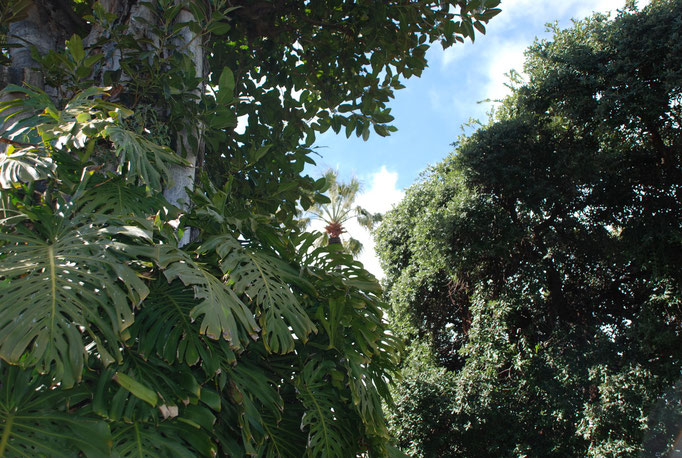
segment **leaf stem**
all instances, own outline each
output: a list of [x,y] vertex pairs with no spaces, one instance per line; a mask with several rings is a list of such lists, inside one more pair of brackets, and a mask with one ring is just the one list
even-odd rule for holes
[[54,333],[54,323],[56,312],[56,297],[57,293],[56,288],[56,272],[54,254],[54,246],[49,244],[48,250],[48,254],[50,265],[51,293],[52,292],[51,308],[50,329],[50,338],[53,339]]
[[0,457],[4,456],[4,452],[8,442],[11,431],[14,418],[13,414],[9,414],[7,418],[0,443]]

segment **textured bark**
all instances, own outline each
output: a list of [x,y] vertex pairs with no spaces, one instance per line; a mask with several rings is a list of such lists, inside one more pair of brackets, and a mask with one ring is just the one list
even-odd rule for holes
[[[42,73],[34,68],[36,64],[31,55],[30,49],[33,45],[42,55],[56,48],[59,39],[64,36],[64,32],[54,22],[53,12],[36,2],[30,7],[25,18],[9,25],[8,44],[14,46],[9,48],[11,61],[9,66],[0,68],[0,90],[10,84],[21,85],[26,85],[45,90]],[[19,96],[12,93],[0,95],[0,102],[14,99]],[[20,115],[14,118],[9,122],[14,123],[25,117]],[[0,142],[0,153],[4,152],[7,145]],[[11,113],[17,110],[9,110],[3,113],[3,118]],[[0,136],[6,126],[0,123]]]
[[[36,64],[31,55],[31,44],[42,54],[62,48],[66,40],[74,33],[86,34],[85,26],[61,0],[35,0],[26,17],[10,25],[11,42],[20,46],[11,49],[11,65],[0,70],[0,88],[10,84],[26,84],[43,89],[51,94],[53,88],[44,88],[43,76],[36,68]],[[187,126],[182,132],[177,133],[177,152],[187,160],[189,166],[170,166],[170,186],[164,190],[164,196],[173,204],[187,211],[189,204],[189,195],[187,191],[194,188],[196,161],[201,160],[204,147],[202,137],[203,129],[201,125]],[[149,25],[157,20],[154,15],[141,1],[131,0],[100,0],[104,10],[115,14],[135,37],[156,40],[149,32]],[[181,31],[181,37],[176,44],[192,59],[196,72],[196,76],[203,81],[205,64],[205,58],[201,39],[187,27]],[[102,72],[119,70],[121,54],[114,43],[107,43],[101,51],[107,58],[102,63]],[[95,25],[89,31],[83,42],[87,46],[94,44],[101,38],[106,38],[107,31]],[[186,9],[178,14],[177,23],[194,21],[192,13]],[[183,235],[180,245],[186,245],[190,239],[190,230]],[[205,89],[203,82],[195,90],[195,95],[200,95]],[[4,145],[0,142],[0,151],[4,151]],[[194,137],[197,141],[192,143],[189,137]],[[4,98],[15,98],[11,93]],[[122,75],[121,79],[124,81],[129,77]]]
[[[187,210],[189,205],[189,199],[188,190],[193,191],[197,161],[202,154],[204,147],[202,136],[203,129],[201,125],[190,126],[184,131],[178,133],[178,146],[189,164],[187,167],[174,165],[170,167],[170,187],[164,191],[164,195],[170,203],[180,208]],[[195,68],[196,76],[203,81],[204,75],[204,54],[201,39],[186,27],[181,32],[181,45],[192,60]],[[177,21],[180,23],[194,21],[194,16],[187,10],[183,10],[178,15]],[[190,242],[190,230],[187,230],[180,241],[180,247]],[[195,93],[199,96],[205,89],[203,82],[196,88]],[[198,148],[192,148],[189,137],[196,137]]]

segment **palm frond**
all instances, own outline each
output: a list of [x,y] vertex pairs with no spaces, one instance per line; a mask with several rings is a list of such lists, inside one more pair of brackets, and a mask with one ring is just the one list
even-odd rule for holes
[[356,257],[361,254],[364,248],[361,242],[353,237],[349,237],[347,240],[343,240],[343,245],[345,250],[354,257]]
[[[378,213],[374,214],[359,206],[354,204],[361,189],[361,184],[354,176],[349,182],[345,183],[338,180],[338,172],[330,169],[324,175],[327,185],[327,192],[329,196],[330,202],[325,204],[317,203],[311,206],[306,213],[311,217],[323,221],[326,225],[325,229],[328,235],[336,236],[346,232],[343,225],[355,218],[361,226],[369,230],[373,229],[374,225],[381,220],[382,216]],[[357,239],[351,238],[343,242],[346,251],[354,256],[358,256],[362,251],[362,245]]]

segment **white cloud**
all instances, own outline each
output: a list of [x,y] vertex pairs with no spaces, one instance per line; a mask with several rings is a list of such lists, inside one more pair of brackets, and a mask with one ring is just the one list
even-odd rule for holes
[[[365,186],[365,190],[359,194],[356,200],[356,204],[373,213],[385,213],[401,200],[404,194],[402,190],[397,189],[398,172],[389,172],[386,166],[382,166],[378,171],[369,175],[369,187]],[[380,266],[379,261],[375,253],[375,246],[374,241],[369,231],[359,225],[356,220],[351,220],[344,225],[347,233],[361,242],[363,246],[363,250],[358,259],[363,263],[364,267],[378,278],[383,278],[384,274]],[[312,220],[310,230],[324,231],[325,224],[320,220]]]
[[[371,174],[371,183],[367,190],[359,195],[356,203],[372,213],[384,213],[388,211],[402,199],[404,195],[403,191],[397,188],[398,173],[388,171],[386,166],[382,166],[379,171]],[[351,221],[347,226],[347,231],[362,243],[364,248],[359,258],[367,270],[372,273],[378,278],[383,278],[384,274],[380,266],[379,261],[375,253],[375,244],[370,232],[363,228],[355,221]]]
[[[504,0],[500,6],[502,13],[491,21],[491,26],[500,29],[508,28],[517,23],[530,23],[541,28],[544,23],[567,16],[579,19],[590,15],[594,12],[613,12],[624,7],[626,0],[557,0],[540,2],[536,0]],[[641,6],[649,2],[640,2]]]
[[488,61],[487,72],[487,80],[484,91],[485,98],[493,100],[501,99],[509,94],[509,89],[505,84],[509,82],[507,75],[511,70],[516,70],[522,74],[524,59],[524,52],[529,43],[523,42],[508,42],[495,47],[496,52],[494,57]]
[[373,213],[383,213],[389,210],[402,199],[404,193],[397,188],[398,172],[389,172],[384,164],[379,171],[371,174],[371,183],[370,188],[360,194],[357,200],[358,205]]
[[[506,74],[513,69],[522,73],[524,60],[524,51],[531,44],[534,37],[527,34],[526,30],[544,30],[544,25],[554,19],[571,17],[579,19],[590,15],[595,12],[614,13],[625,6],[625,0],[564,0],[560,1],[514,0],[504,0],[500,6],[502,12],[487,25],[487,35],[478,35],[475,45],[469,42],[457,45],[440,52],[441,71],[450,73],[459,61],[469,60],[475,57],[479,71],[475,73],[482,80],[475,82],[482,87],[481,94],[483,99],[501,99],[510,92],[505,85],[508,81]],[[650,1],[639,1],[639,8],[645,7]],[[565,27],[570,24],[562,22],[560,26]]]

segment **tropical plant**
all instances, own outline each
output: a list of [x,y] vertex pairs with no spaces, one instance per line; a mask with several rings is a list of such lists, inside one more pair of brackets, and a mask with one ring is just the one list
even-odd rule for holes
[[[352,236],[342,239],[342,234],[347,233],[345,224],[353,220],[357,221],[362,228],[372,230],[375,224],[381,221],[381,214],[377,213],[373,214],[355,203],[362,186],[355,176],[347,183],[338,180],[338,171],[330,169],[323,174],[326,184],[326,192],[330,202],[326,203],[318,203],[309,208],[307,212],[312,218],[323,222],[325,231],[323,236],[320,240],[320,245],[333,244],[342,244],[345,251],[355,257],[361,253],[363,248],[362,243]],[[304,225],[308,225],[310,218],[304,219]]]
[[[386,328],[378,283],[361,265],[335,247],[313,247],[314,237],[298,230],[294,218],[297,208],[328,201],[320,192],[325,182],[302,175],[317,131],[345,128],[366,137],[371,126],[380,135],[389,134],[391,117],[386,104],[402,78],[421,73],[429,44],[440,39],[446,46],[470,36],[498,11],[493,2],[466,1],[403,3],[312,1],[285,2],[138,0],[37,0],[0,3],[4,38],[2,63],[0,185],[0,456],[382,456],[392,451],[382,411],[400,345]],[[247,118],[244,128],[235,129],[239,119]]]
[[611,20],[599,14],[564,30],[554,29],[554,38],[531,45],[526,54],[527,83],[518,86],[488,125],[459,141],[454,153],[424,174],[378,228],[377,247],[383,261],[394,332],[405,339],[410,355],[404,363],[404,381],[395,389],[397,405],[388,418],[402,448],[415,456],[522,456],[659,457],[680,454],[679,432],[682,425],[682,240],[679,233],[682,226],[682,50],[679,35],[682,25],[682,1],[654,1],[642,11],[627,10]]

